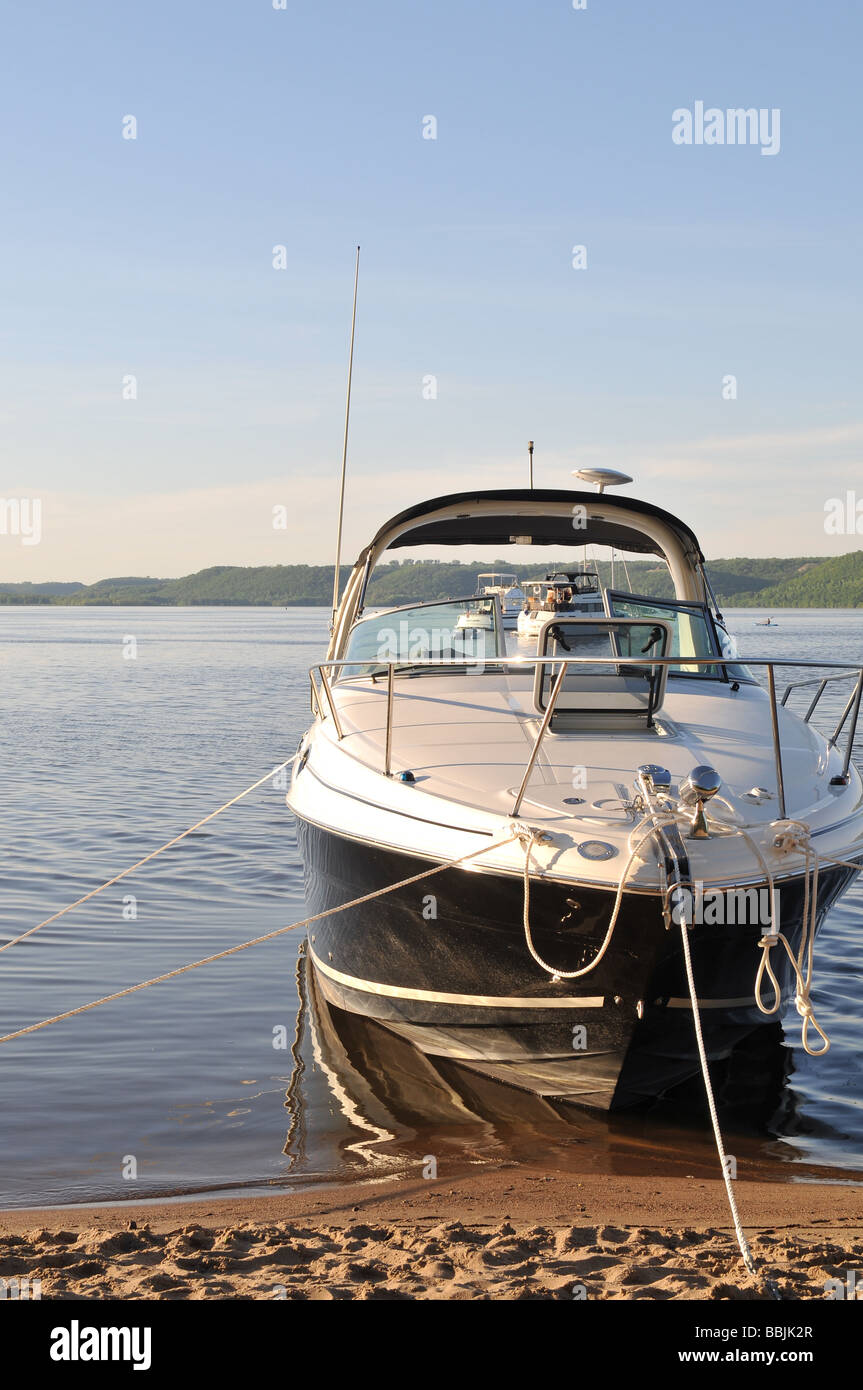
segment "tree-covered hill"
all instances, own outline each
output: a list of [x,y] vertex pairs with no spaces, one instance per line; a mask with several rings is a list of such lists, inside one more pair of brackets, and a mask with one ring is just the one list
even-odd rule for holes
[[863,551],[857,551],[818,562],[812,562],[803,570],[790,576],[782,582],[761,589],[756,593],[741,592],[737,597],[738,603],[766,607],[805,607],[824,608],[839,607],[848,608],[863,607]]
[[[127,576],[107,579],[88,585],[76,583],[0,584],[0,604],[129,605],[224,605],[328,607],[332,596],[332,566],[284,565],[252,567],[214,566],[177,579]],[[723,606],[863,607],[863,550],[830,559],[812,557],[714,560],[707,566],[718,600]],[[514,567],[504,560],[480,563],[405,560],[386,563],[377,568],[369,589],[368,604],[379,606],[396,606],[416,601],[466,596],[474,592],[478,575],[485,571],[512,572]],[[616,559],[614,575],[615,587],[658,597],[672,597],[672,585],[665,566],[654,559]],[[543,579],[548,571],[574,565],[574,559],[552,558],[517,569],[521,582]],[[612,584],[611,563],[603,561],[597,565],[603,585]],[[340,576],[343,587],[351,570],[342,565]]]

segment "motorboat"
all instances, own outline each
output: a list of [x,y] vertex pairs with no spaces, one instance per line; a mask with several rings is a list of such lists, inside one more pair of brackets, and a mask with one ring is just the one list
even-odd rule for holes
[[[810,999],[815,932],[863,864],[863,782],[851,758],[863,687],[863,668],[786,658],[739,659],[710,586],[699,541],[685,522],[647,501],[581,490],[529,488],[463,492],[418,503],[387,521],[360,554],[337,605],[328,652],[310,671],[314,717],[292,764],[287,804],[297,819],[310,915],[308,950],[317,985],[331,1007],[370,1019],[423,1053],[542,1096],[608,1111],[648,1102],[691,1080],[700,1067],[694,1025],[699,1019],[706,1055],[715,1064],[795,1001],[809,1051],[819,1050],[821,1033]],[[590,544],[665,561],[674,598],[604,589],[601,612],[548,612],[530,651],[508,652],[496,597],[493,628],[459,636],[458,620],[472,599],[435,600],[367,613],[369,581],[380,559],[408,546],[508,546],[554,548]],[[834,732],[815,727],[830,700],[849,692]],[[584,520],[573,533],[574,508]]]
[[494,598],[475,596],[474,600],[459,614],[455,622],[455,631],[463,633],[471,630],[492,632],[495,628],[496,622],[502,624],[502,616],[499,611],[496,617]]
[[[526,596],[515,574],[481,573],[477,578],[476,598],[484,600],[496,595],[500,602],[502,628],[506,631],[515,630]],[[457,620],[460,628],[480,628],[488,630],[494,627],[493,615],[487,602],[483,602],[470,609]]]
[[604,610],[599,576],[596,572],[584,569],[548,573],[544,581],[526,585],[526,598],[517,620],[517,630],[520,636],[536,638],[544,625],[558,615],[583,616],[593,613],[602,614]]

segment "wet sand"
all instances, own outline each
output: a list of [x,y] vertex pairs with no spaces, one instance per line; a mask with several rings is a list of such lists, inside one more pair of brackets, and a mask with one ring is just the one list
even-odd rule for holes
[[845,1281],[849,1270],[863,1271],[863,1185],[739,1181],[734,1191],[761,1278],[747,1276],[737,1249],[722,1182],[715,1179],[556,1174],[522,1165],[470,1171],[438,1182],[411,1178],[282,1194],[0,1212],[0,1278],[40,1279],[42,1299],[576,1299],[767,1299],[771,1278],[784,1298],[825,1299],[827,1280]]

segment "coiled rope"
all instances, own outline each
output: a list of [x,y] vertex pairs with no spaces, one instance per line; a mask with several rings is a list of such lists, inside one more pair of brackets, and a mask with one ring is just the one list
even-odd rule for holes
[[[822,862],[862,872],[863,864],[818,855],[812,844],[810,828],[805,822],[789,819],[774,823],[777,848],[804,853],[804,898],[800,946],[796,957],[790,941],[777,927],[776,891],[773,873],[757,843],[744,826],[732,826],[720,819],[708,817],[711,828],[742,836],[754,855],[768,883],[772,929],[764,933],[758,944],[762,951],[754,986],[755,1001],[760,1011],[768,1016],[777,1013],[782,1003],[781,988],[770,961],[770,950],[781,941],[794,972],[796,986],[794,1002],[802,1021],[801,1044],[807,1054],[814,1057],[823,1056],[831,1049],[830,1039],[816,1019],[811,999],[814,968],[814,948],[817,923],[819,873]],[[593,960],[577,970],[563,971],[544,960],[535,948],[530,921],[530,879],[531,855],[535,846],[549,841],[544,831],[518,824],[515,832],[525,852],[523,873],[524,887],[523,927],[526,946],[533,960],[555,981],[575,979],[591,972],[604,957],[613,938],[626,885],[642,846],[665,827],[678,824],[679,810],[667,796],[649,810],[633,831],[634,836],[646,823],[650,827],[634,846],[620,878],[605,937]],[[774,989],[774,1002],[769,1008],[764,1004],[762,994],[765,973]],[[814,1048],[809,1041],[810,1027],[822,1038],[823,1046]]]
[[[775,822],[777,848],[804,853],[804,897],[800,945],[796,956],[790,942],[777,925],[776,901],[774,876],[758,845],[742,826],[737,829],[758,860],[769,886],[772,929],[764,933],[758,944],[762,952],[755,982],[755,1000],[760,1012],[769,1016],[778,1012],[782,1002],[781,988],[770,960],[770,952],[777,943],[782,944],[794,973],[796,986],[794,1000],[797,1011],[802,1019],[801,1042],[804,1052],[813,1057],[823,1056],[830,1050],[831,1041],[815,1017],[811,997],[814,969],[814,948],[818,917],[818,889],[820,868],[823,863],[849,868],[859,873],[863,867],[858,863],[819,855],[812,844],[810,827],[804,822],[792,819]],[[765,973],[774,991],[774,1002],[769,1008],[763,1001],[762,993]],[[823,1047],[813,1047],[808,1039],[811,1026],[822,1039]]]
[[[591,972],[602,960],[612,940],[617,922],[627,881],[642,846],[655,835],[662,825],[670,822],[652,823],[646,833],[634,846],[619,881],[610,919],[602,945],[594,957],[587,965],[572,971],[561,971],[543,960],[536,950],[533,940],[530,922],[530,860],[533,847],[548,841],[548,836],[542,831],[519,825],[516,829],[516,835],[525,851],[523,878],[524,884],[523,925],[525,940],[529,953],[537,964],[556,981],[577,978]],[[644,819],[633,833],[646,823]]]

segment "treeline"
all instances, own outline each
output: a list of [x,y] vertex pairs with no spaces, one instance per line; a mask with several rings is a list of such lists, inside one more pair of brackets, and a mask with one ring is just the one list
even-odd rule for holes
[[[181,578],[118,577],[87,585],[78,583],[0,584],[0,604],[23,604],[171,606],[202,605],[328,607],[332,599],[333,566],[285,565],[252,567],[214,566]],[[827,559],[815,557],[717,560],[709,563],[708,572],[719,602],[726,606],[793,607],[863,607],[863,551]],[[410,602],[467,596],[474,593],[478,574],[492,570],[511,574],[513,566],[505,561],[472,564],[407,560],[380,564],[372,578],[367,602],[376,606],[396,606]],[[609,560],[596,565],[603,584],[660,598],[673,596],[673,587],[665,565],[655,560],[616,559],[613,574]],[[541,580],[551,570],[574,566],[574,560],[552,559],[518,569],[520,581]],[[351,568],[340,567],[341,587],[346,583]]]

